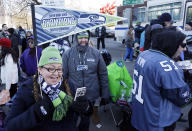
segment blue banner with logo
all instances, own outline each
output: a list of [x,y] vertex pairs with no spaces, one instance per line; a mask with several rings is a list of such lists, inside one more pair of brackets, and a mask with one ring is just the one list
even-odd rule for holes
[[72,10],[60,8],[53,7],[51,6],[47,6],[35,5],[33,11],[32,9],[32,14],[34,13],[34,15],[32,15],[33,23],[34,30],[36,37],[37,44],[40,45],[59,39],[64,37],[78,33],[87,30],[93,29],[100,26],[105,25],[119,21],[124,20],[124,18],[116,16],[109,15],[97,13],[89,13],[81,11]]

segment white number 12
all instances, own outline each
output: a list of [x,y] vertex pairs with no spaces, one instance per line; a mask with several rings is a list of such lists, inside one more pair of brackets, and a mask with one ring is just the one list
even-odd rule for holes
[[[139,85],[138,86],[137,84],[133,75],[133,80],[134,86],[132,90],[132,93],[135,94],[136,93],[137,85],[138,87],[138,90],[136,96],[135,96],[138,101],[142,104],[143,104],[143,99],[141,98],[142,90],[142,86],[143,76],[141,75],[139,75]],[[134,69],[134,75],[136,75],[138,78],[138,71]]]

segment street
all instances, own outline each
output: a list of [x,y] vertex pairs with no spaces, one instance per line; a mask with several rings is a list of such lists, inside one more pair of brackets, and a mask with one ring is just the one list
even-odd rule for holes
[[[90,131],[108,131],[106,130],[113,131],[120,131],[120,130],[115,124],[110,110],[110,106],[111,106],[113,111],[115,112],[115,116],[118,122],[119,121],[120,121],[122,117],[122,113],[121,112],[115,104],[110,104],[105,107],[106,111],[105,113],[104,108],[104,107],[99,108],[99,112],[98,112],[100,123],[102,126],[101,128],[97,128],[93,123],[94,122],[91,122]],[[106,48],[110,53],[112,57],[112,62],[119,60],[122,60],[123,57],[125,52],[125,46],[120,43],[115,41],[111,38],[106,38],[105,41]],[[182,120],[184,122],[177,122],[177,125],[175,131],[184,131],[188,126],[187,120],[188,118],[188,112],[191,107],[192,107],[191,105],[185,106],[187,107],[182,108],[183,115]],[[131,76],[132,76],[133,72],[134,65],[134,61],[132,62],[125,62],[125,64]],[[96,47],[96,40],[95,38],[91,38],[94,44],[95,49]]]

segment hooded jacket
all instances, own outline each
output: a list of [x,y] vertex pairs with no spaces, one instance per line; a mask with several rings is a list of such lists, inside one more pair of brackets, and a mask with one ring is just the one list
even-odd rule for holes
[[[95,49],[87,45],[85,52],[82,54],[80,54],[78,47],[78,45],[76,45],[69,50],[64,53],[63,56],[63,74],[65,78],[72,82],[75,87],[75,89],[82,87],[86,87],[86,93],[88,100],[94,101],[96,99],[100,96],[104,98],[109,98],[109,91],[108,78],[106,66],[101,54]],[[82,64],[80,63],[87,65],[89,69],[85,70],[77,71],[77,66],[80,65]],[[80,59],[79,56],[82,55],[82,56]]]
[[152,38],[152,49],[158,50],[162,52],[171,58],[172,58],[172,57],[176,52],[179,46],[183,41],[186,37],[184,34],[178,31],[164,30],[164,31],[156,35]]
[[179,67],[171,57],[174,55],[178,48],[180,43],[184,40],[185,37],[182,33],[174,31],[166,31],[158,34],[153,41],[152,47],[154,50],[148,49],[150,50],[145,51],[139,55],[135,64],[134,71],[133,79],[132,102],[132,115],[131,122],[134,127],[138,130],[145,131],[164,131],[164,127],[170,126],[174,123],[180,118],[181,112],[180,106],[181,107],[190,102],[191,96],[191,92],[189,87],[187,83],[185,83],[182,69]]
[[[20,66],[23,72],[24,72],[28,75],[26,76],[31,76],[35,75],[35,74],[37,71],[37,60],[36,56],[32,56],[28,53],[30,53],[30,48],[29,48],[25,50],[20,58]],[[39,60],[41,55],[42,49],[38,47],[37,46],[37,50],[38,62]]]

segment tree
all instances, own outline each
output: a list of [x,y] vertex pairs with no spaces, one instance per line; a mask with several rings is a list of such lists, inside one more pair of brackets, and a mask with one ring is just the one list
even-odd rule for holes
[[9,21],[12,26],[15,25],[19,26],[20,25],[24,26],[28,29],[32,27],[31,20],[28,21],[31,17],[30,5],[33,3],[37,5],[39,5],[42,3],[37,0],[2,0],[4,11],[5,9],[5,14],[7,17],[8,15],[10,19]]

